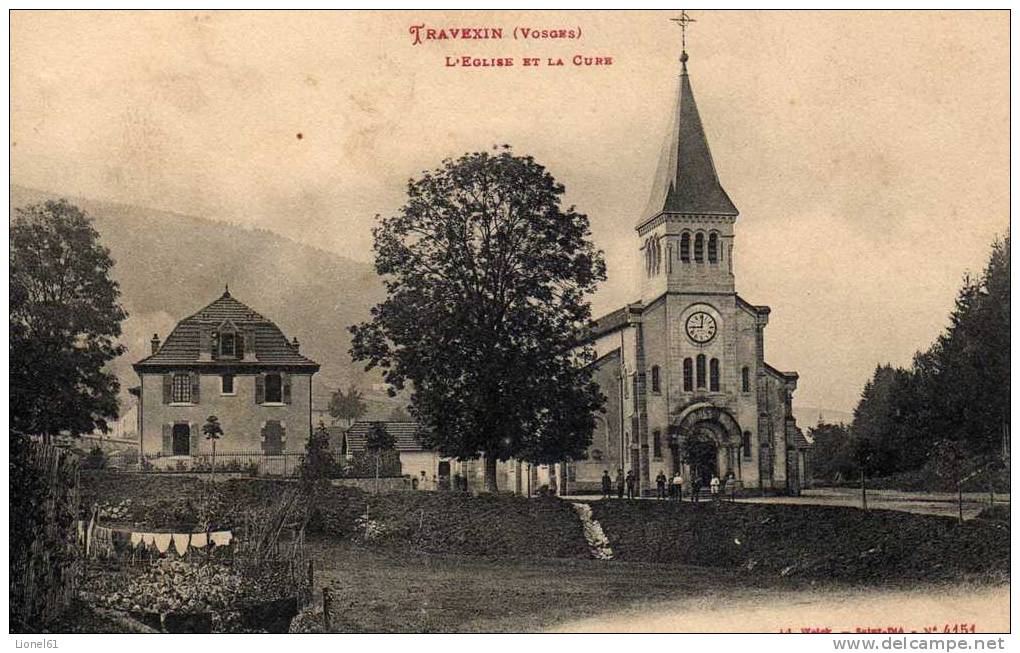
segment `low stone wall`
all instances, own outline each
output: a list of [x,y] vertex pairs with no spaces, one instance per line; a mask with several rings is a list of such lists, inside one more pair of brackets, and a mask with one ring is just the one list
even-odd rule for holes
[[411,480],[403,477],[386,477],[377,479],[373,478],[349,478],[331,479],[331,485],[338,487],[350,487],[357,488],[366,492],[374,492],[378,489],[379,492],[388,492],[406,490],[411,490]]

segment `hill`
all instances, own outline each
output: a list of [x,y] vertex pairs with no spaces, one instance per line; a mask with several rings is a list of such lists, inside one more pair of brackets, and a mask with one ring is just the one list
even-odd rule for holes
[[126,390],[139,382],[130,365],[148,353],[153,332],[164,338],[179,319],[192,314],[221,295],[227,283],[232,294],[278,324],[287,336],[299,338],[303,352],[323,365],[316,377],[316,394],[325,394],[338,385],[353,382],[367,389],[380,379],[367,375],[349,359],[349,325],[368,318],[370,307],[384,297],[383,287],[372,266],[289,240],[275,233],[202,218],[122,204],[60,195],[12,185],[10,195],[12,208],[63,197],[89,213],[116,263],[112,274],[122,289],[122,302],[130,317],[123,323],[123,341],[129,351],[109,365],[123,383],[122,403],[127,397]]

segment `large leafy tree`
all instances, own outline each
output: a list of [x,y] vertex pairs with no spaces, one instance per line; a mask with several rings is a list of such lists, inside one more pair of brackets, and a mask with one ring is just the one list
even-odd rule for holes
[[345,394],[342,389],[338,388],[332,396],[329,405],[329,412],[334,421],[342,419],[346,422],[348,427],[355,421],[366,413],[367,407],[362,394],[352,383]]
[[423,424],[422,440],[447,455],[466,460],[485,456],[485,489],[496,491],[496,462],[514,457],[542,464],[580,456],[590,443],[594,417],[604,401],[585,364],[592,356],[582,336],[591,314],[586,298],[606,276],[602,254],[591,244],[588,217],[560,204],[565,188],[530,156],[516,156],[506,145],[501,151],[470,153],[409,181],[407,202],[397,214],[382,220],[374,230],[377,271],[383,276],[389,297],[372,310],[372,321],[352,327],[352,357],[367,362],[366,369],[381,368],[393,394],[411,385],[413,410]]
[[375,453],[393,449],[396,443],[394,437],[389,433],[385,424],[381,422],[373,422],[370,427],[366,435],[366,448],[370,451]]
[[117,341],[126,314],[119,302],[119,285],[109,277],[114,263],[87,214],[62,199],[16,209],[11,225],[10,248],[10,426],[17,432],[42,436],[47,439],[62,431],[75,435],[108,429],[107,420],[117,418],[119,382],[103,367],[125,350]]

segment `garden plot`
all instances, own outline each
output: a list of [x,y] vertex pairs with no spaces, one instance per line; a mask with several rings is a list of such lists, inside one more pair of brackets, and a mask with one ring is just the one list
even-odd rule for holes
[[[115,621],[133,623],[138,631],[147,629],[166,632],[286,632],[298,611],[311,597],[311,567],[304,553],[304,528],[307,522],[308,497],[294,486],[277,488],[275,500],[244,489],[247,501],[225,504],[222,492],[208,491],[199,497],[184,495],[173,500],[173,510],[166,510],[164,502],[139,493],[130,499],[98,501],[88,528],[88,561],[79,596],[86,605],[110,613]],[[185,529],[190,538],[231,531],[211,531],[213,522],[231,527],[234,537],[209,548],[145,546],[145,535],[172,541],[173,537],[166,529]],[[102,519],[115,519],[138,530],[105,526]],[[133,546],[123,538],[130,532],[131,536],[143,536],[141,546]]]

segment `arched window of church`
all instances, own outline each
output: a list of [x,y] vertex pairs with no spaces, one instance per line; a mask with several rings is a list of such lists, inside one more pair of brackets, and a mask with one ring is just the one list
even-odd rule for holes
[[704,234],[700,232],[696,234],[694,242],[694,260],[697,264],[703,262],[704,258]]
[[713,232],[709,234],[708,243],[708,263],[718,263],[718,234]]
[[651,371],[651,388],[653,393],[658,394],[661,392],[660,372],[660,368],[657,366],[652,366]]
[[744,366],[741,371],[741,386],[742,392],[750,392],[750,371],[748,366]]
[[743,456],[746,460],[751,458],[751,435],[750,431],[745,430],[742,435],[742,444]]
[[660,273],[661,267],[661,241],[657,239],[654,242],[653,256],[654,264],[654,274],[657,275]]
[[696,358],[696,379],[698,388],[704,388],[706,385],[706,356],[700,353]]
[[686,231],[682,233],[680,243],[680,260],[682,263],[686,263],[690,262],[691,258],[690,245],[691,247],[690,238],[690,233]]
[[691,358],[685,358],[683,362],[683,388],[685,392],[689,392],[693,391],[693,362]]
[[667,273],[671,274],[673,270],[673,248],[672,244],[667,244],[667,254],[666,258],[667,264]]
[[717,392],[720,390],[720,375],[719,360],[713,357],[710,361],[710,391]]

